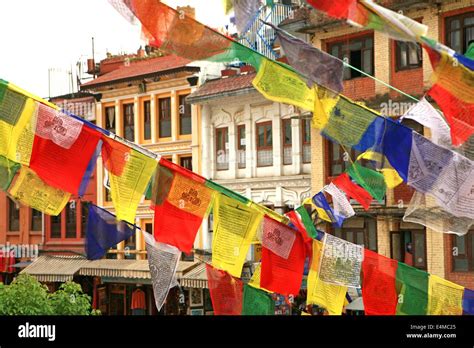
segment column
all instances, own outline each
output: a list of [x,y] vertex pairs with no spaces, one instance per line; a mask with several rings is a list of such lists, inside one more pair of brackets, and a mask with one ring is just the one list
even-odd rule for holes
[[123,117],[122,113],[121,102],[118,100],[116,100],[115,103],[116,124],[116,134],[123,137]]
[[211,177],[211,169],[212,153],[211,147],[212,149],[211,142],[211,123],[210,125],[211,111],[209,105],[201,105],[202,115],[202,140],[201,138],[202,144],[202,175],[207,178]]
[[248,178],[255,176],[255,169],[256,165],[255,161],[256,155],[254,138],[255,140],[255,134],[251,116],[251,109],[250,104],[246,104],[244,108],[245,135],[246,153],[246,160],[245,177]]
[[179,121],[178,105],[177,98],[177,94],[175,90],[174,89],[171,93],[171,121],[172,119],[171,125],[172,137],[172,141],[176,141],[178,140],[178,136],[179,128],[178,129]]
[[[390,44],[390,40],[386,34],[380,32],[374,31],[374,72],[374,76],[379,79],[387,83],[390,83],[390,68],[391,60],[390,53],[391,51],[389,46]],[[387,93],[391,90],[384,85],[379,83],[375,83],[375,90],[376,94],[382,94]]]
[[273,158],[273,162],[274,176],[282,176],[282,140],[281,123],[280,108],[280,103],[273,103],[273,115],[272,124]]
[[101,102],[97,102],[95,106],[96,108],[96,123],[98,127],[104,128],[103,119],[102,107],[102,103]]
[[228,157],[229,163],[229,171],[232,179],[233,178],[237,178],[237,165],[238,167],[237,158],[237,149],[236,130],[235,121],[233,118],[228,126],[229,138],[229,159]]
[[192,141],[191,139],[192,162],[193,170],[198,173],[201,173],[200,162],[201,151],[200,147],[202,142],[201,135],[201,130],[202,124],[200,115],[199,111],[200,105],[191,105],[191,112],[192,124],[191,133]]
[[[138,252],[142,250],[143,239],[143,235],[139,230],[136,234],[136,245],[137,257],[136,255],[137,260],[141,260],[144,259],[144,255],[139,254]],[[140,219],[139,226],[142,222]]]
[[140,103],[139,96],[135,96],[134,99],[134,135],[135,143],[141,143],[141,137],[140,135],[141,131],[144,127],[144,123],[140,123],[140,118],[141,120],[140,113],[141,108]]
[[302,173],[302,142],[301,135],[302,137],[301,120],[299,119],[291,119],[292,133],[292,167],[293,169],[292,174],[297,175]]
[[157,143],[158,138],[157,131],[157,127],[158,123],[157,116],[156,95],[157,94],[151,94],[150,99],[151,119],[151,130],[152,142],[153,144]]

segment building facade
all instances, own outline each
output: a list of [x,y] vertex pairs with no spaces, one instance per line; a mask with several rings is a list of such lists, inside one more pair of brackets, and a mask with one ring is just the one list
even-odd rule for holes
[[[402,218],[413,193],[411,188],[403,184],[387,192],[384,204],[373,204],[367,213],[358,207],[356,216],[348,220],[340,230],[327,226],[328,231],[352,242],[361,244],[385,256],[393,258],[470,288],[474,288],[474,230],[462,237],[439,233],[421,225],[403,222]],[[430,88],[432,68],[427,55],[419,45],[399,42],[392,40],[382,33],[355,28],[340,21],[333,20],[313,9],[303,8],[291,19],[284,22],[281,26],[289,31],[308,35],[313,45],[347,62],[351,65],[419,99]],[[386,1],[381,4],[427,25],[429,29],[428,35],[464,54],[470,41],[474,38],[474,7],[471,0],[434,2],[418,1]],[[353,69],[345,68],[343,94],[353,99],[365,102],[368,106],[396,119],[409,109],[414,101]],[[342,148],[323,138],[316,129],[312,129],[312,164],[311,173],[313,194],[318,192],[336,176],[342,173],[351,164]],[[405,124],[429,137],[429,131],[413,122]],[[352,151],[348,156],[354,161],[357,154]],[[410,256],[409,247],[413,250]]]

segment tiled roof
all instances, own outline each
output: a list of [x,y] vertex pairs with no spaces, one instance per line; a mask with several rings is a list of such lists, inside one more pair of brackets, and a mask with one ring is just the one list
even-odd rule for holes
[[188,96],[188,99],[191,100],[199,98],[208,97],[219,94],[223,93],[236,91],[244,89],[253,88],[252,82],[256,75],[256,72],[243,75],[236,75],[207,81],[201,86],[193,93]]
[[81,88],[85,87],[89,87],[97,85],[139,77],[184,67],[192,61],[181,57],[170,55],[166,56],[148,59],[132,62],[127,67],[125,64],[121,67],[115,70],[101,76],[91,81],[81,85]]

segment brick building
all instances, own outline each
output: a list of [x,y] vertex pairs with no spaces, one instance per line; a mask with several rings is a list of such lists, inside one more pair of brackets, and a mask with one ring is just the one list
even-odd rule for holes
[[[474,288],[474,231],[463,237],[439,233],[417,224],[403,222],[402,218],[413,193],[412,189],[403,184],[392,190],[388,190],[384,204],[373,203],[368,213],[356,206],[357,215],[347,221],[340,230],[327,226],[328,231],[352,242],[361,244],[386,256],[402,261],[406,260],[408,242],[413,248],[413,266],[427,271],[470,288]],[[313,45],[347,62],[353,66],[419,99],[431,85],[430,78],[432,71],[428,56],[418,45],[399,42],[392,40],[382,33],[355,28],[341,21],[334,20],[313,9],[302,8],[291,18],[282,23],[281,27],[300,36],[304,34]],[[428,36],[437,39],[462,54],[466,51],[469,41],[474,39],[474,5],[472,1],[434,1],[379,1],[380,4],[429,26]],[[353,99],[365,102],[368,106],[394,118],[401,116],[414,101],[355,70],[346,68],[344,75],[344,94]],[[317,193],[336,176],[343,172],[350,163],[344,160],[344,150],[323,138],[316,129],[312,129],[312,191]],[[429,131],[414,122],[407,125],[429,137]],[[356,154],[353,150],[350,156],[354,161]]]

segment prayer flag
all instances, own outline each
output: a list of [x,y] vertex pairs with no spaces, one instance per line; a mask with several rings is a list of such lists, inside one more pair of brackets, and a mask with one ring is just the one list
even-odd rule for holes
[[243,33],[248,30],[249,26],[250,26],[252,21],[257,17],[258,11],[260,7],[260,0],[233,0],[234,6],[234,10],[236,21],[236,26],[239,33]]
[[364,311],[366,315],[395,315],[398,299],[396,289],[396,274],[399,263],[395,260],[387,258],[365,248],[364,253],[364,259],[362,263],[362,272],[363,276],[362,283],[362,295],[364,306]]
[[11,161],[6,158],[2,156],[0,156],[0,190],[5,191],[7,191],[10,186],[13,179],[17,172],[21,167],[21,165],[15,162]]
[[46,214],[55,216],[59,215],[69,201],[71,194],[67,192],[49,186],[37,176],[35,172],[28,168],[23,166],[20,171],[20,173],[14,184],[10,189],[9,193],[17,200],[23,204]]
[[89,204],[86,234],[85,249],[88,260],[97,260],[106,255],[107,250],[128,239],[133,236],[136,232],[135,226],[123,221],[117,221],[116,216],[93,204]]
[[340,95],[327,89],[320,86],[314,85],[315,94],[314,101],[315,101],[314,106],[312,122],[313,127],[320,130],[324,129],[328,122],[332,111],[340,99]]
[[268,289],[261,288],[260,284],[261,280],[261,263],[259,263],[254,272],[248,284],[249,285],[257,289],[259,289],[269,293],[273,293],[271,291],[267,290]]
[[463,309],[464,313],[470,315],[474,315],[474,291],[466,288],[464,289],[463,300]]
[[213,211],[214,225],[214,234],[212,244],[212,264],[213,266],[226,271],[232,276],[240,278],[241,276],[243,264],[245,263],[249,248],[255,238],[258,226],[262,220],[262,214],[254,209],[222,194],[218,194],[216,198]]
[[341,315],[347,291],[347,287],[345,286],[330,284],[320,280],[319,273],[322,248],[323,248],[321,241],[313,240],[313,250],[312,261],[308,277],[307,290],[307,304],[313,304],[325,308],[330,315]]
[[299,292],[303,277],[304,268],[306,257],[304,242],[302,236],[296,233],[296,238],[291,251],[287,259],[281,257],[264,247],[262,247],[262,262],[260,286],[271,291],[284,295],[292,295],[296,296]]
[[427,315],[428,299],[428,273],[399,262],[396,274],[396,282],[398,297],[397,310],[396,315]]
[[463,299],[464,287],[451,282],[432,274],[429,275],[428,298],[428,315],[463,315]]
[[264,215],[263,223],[263,227],[262,246],[268,249],[277,255],[283,258],[287,259],[295,241],[296,237],[296,231],[291,228],[272,219]]
[[335,185],[349,196],[349,197],[354,199],[362,205],[365,210],[368,210],[373,199],[369,192],[352,182],[348,174],[347,173],[343,173],[333,180],[333,184]]
[[[101,137],[100,133],[84,125],[77,137],[71,145],[69,142],[70,138],[65,140],[70,147],[68,148],[57,144],[52,140],[36,135],[34,139],[30,164],[30,168],[34,170],[37,174],[43,180],[49,185],[73,194],[78,195],[81,184],[89,164],[95,152],[98,143]],[[37,130],[41,126],[38,119]]]
[[327,283],[351,287],[360,288],[360,275],[362,264],[364,250],[361,246],[351,243],[326,233],[325,235],[321,259],[320,263],[319,276],[321,280]]
[[355,215],[355,212],[347,198],[345,194],[336,186],[332,183],[328,184],[323,190],[329,194],[332,198],[334,209],[333,209],[336,220],[342,224],[344,220],[349,218]]
[[[189,254],[192,250],[195,238],[204,218],[207,216],[214,198],[214,191],[205,186],[205,180],[197,175],[166,160],[161,157],[156,174],[156,178],[153,191],[153,198],[155,214],[154,219],[154,235],[157,241],[177,247],[180,250]],[[147,181],[144,186],[146,187]]]
[[133,149],[129,148],[110,138],[103,137],[102,155],[104,160],[104,166],[109,171],[111,192],[112,201],[115,208],[117,219],[126,221],[134,225],[137,208],[147,188],[148,183],[156,169],[157,163],[156,159],[147,156]]
[[172,246],[157,242],[152,235],[146,232],[143,232],[144,240],[145,238],[148,261],[151,276],[156,307],[159,312],[165,302],[170,289],[173,284],[181,256],[181,252],[176,248]]
[[360,185],[372,195],[376,199],[382,204],[386,193],[386,187],[385,180],[383,174],[377,172],[368,168],[363,167],[359,163],[355,162],[348,170],[348,174]]
[[243,306],[242,315],[275,315],[275,304],[271,296],[267,292],[260,290],[248,285],[244,285]]
[[242,315],[243,286],[243,282],[239,279],[233,277],[225,271],[222,271],[213,267],[206,263],[206,270],[210,294],[214,312],[215,315]]
[[304,205],[300,206],[296,210],[301,218],[302,221],[305,227],[308,236],[314,239],[316,238],[317,232],[312,220],[309,214]]
[[344,66],[342,61],[327,53],[307,43],[272,25],[276,33],[282,47],[285,55],[289,62],[289,64],[302,74],[307,77],[307,83],[310,88],[315,84],[323,86],[337,92],[343,91],[343,72]]
[[321,210],[325,213],[321,215],[325,217],[329,217],[329,221],[333,223],[336,226],[341,227],[343,222],[343,218],[341,216],[337,216],[329,205],[329,204],[323,192],[320,192],[313,196],[313,201],[314,205],[318,208],[318,214]]
[[90,181],[91,176],[93,175],[96,167],[98,157],[100,156],[102,149],[102,144],[103,144],[102,140],[99,140],[95,151],[88,165],[85,173],[82,179],[80,186],[78,195],[79,197],[83,197],[86,192],[88,186]]

